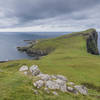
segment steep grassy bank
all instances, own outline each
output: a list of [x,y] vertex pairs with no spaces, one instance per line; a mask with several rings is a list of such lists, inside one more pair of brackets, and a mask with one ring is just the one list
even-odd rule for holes
[[[99,100],[100,98],[100,57],[95,55],[93,55],[87,52],[87,45],[86,41],[87,37],[86,33],[88,32],[88,34],[94,31],[94,29],[92,29],[87,31],[76,33],[74,33],[70,35],[66,35],[52,39],[41,40],[33,47],[29,49],[44,50],[51,48],[53,48],[53,51],[49,53],[49,55],[43,57],[39,60],[25,60],[13,61],[0,64],[0,100]],[[33,64],[39,65],[41,71],[45,73],[52,74],[61,74],[67,77],[68,77],[69,80],[74,82],[77,84],[84,84],[88,86],[89,90],[89,96],[80,96],[82,95],[77,96],[67,93],[59,93],[59,95],[58,97],[50,95],[48,95],[40,90],[40,94],[37,96],[34,95],[32,89],[32,82],[30,77],[30,79],[18,72],[19,68],[23,65],[26,65],[30,66]]]

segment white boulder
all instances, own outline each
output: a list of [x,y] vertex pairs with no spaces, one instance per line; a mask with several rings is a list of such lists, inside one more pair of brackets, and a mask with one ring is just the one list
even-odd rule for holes
[[34,65],[29,68],[31,69],[29,69],[33,76],[36,76],[40,74],[40,71],[37,65]]
[[50,80],[51,79],[50,75],[46,74],[39,74],[38,76],[41,80],[46,81]]
[[67,82],[69,80],[67,78],[62,75],[56,75],[56,78]]
[[19,70],[20,71],[28,71],[28,66],[23,65]]
[[47,82],[46,80],[45,86],[50,89],[57,90],[55,89],[59,89],[59,86],[56,82],[49,80]]
[[43,87],[44,83],[44,81],[40,80],[39,80],[34,83],[33,84],[36,88],[40,88]]
[[79,85],[74,86],[74,88],[80,93],[84,95],[87,95],[88,93],[88,91],[86,87]]
[[62,92],[66,92],[67,91],[66,87],[67,89],[66,82],[65,81],[58,79],[56,80],[54,80],[56,84],[60,85],[59,86],[59,88]]
[[59,79],[55,80],[50,80],[46,81],[45,86],[50,89],[57,90],[61,90],[59,91],[66,92],[67,91],[66,86],[66,82]]
[[57,80],[56,75],[51,75],[51,79],[52,79],[56,80],[56,78]]
[[74,89],[71,87],[67,87],[67,89],[69,92],[73,92]]
[[78,92],[75,88],[69,87],[67,87],[67,91],[71,92],[75,94],[78,94]]

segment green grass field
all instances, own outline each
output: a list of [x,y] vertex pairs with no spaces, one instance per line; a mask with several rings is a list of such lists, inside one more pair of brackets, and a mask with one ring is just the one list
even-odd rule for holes
[[[4,63],[0,63],[0,100],[100,100],[100,56],[87,53],[86,46],[86,42],[85,38],[81,35],[73,35],[73,37],[71,33],[71,35],[66,35],[52,39],[47,39],[40,42],[33,48],[35,49],[39,49],[39,48],[43,50],[51,48],[56,48],[48,55],[43,57],[39,60],[28,60],[22,59],[24,60],[11,61]],[[54,96],[51,94],[49,94],[49,95],[40,90],[38,91],[40,92],[39,95],[35,95],[32,90],[33,86],[32,83],[32,79],[25,76],[17,70],[23,65],[27,65],[30,66],[34,64],[38,65],[41,71],[48,74],[60,74],[66,76],[68,79],[76,84],[82,84],[86,85],[89,89],[89,95],[87,96],[78,95],[78,96],[71,94],[67,93],[63,93],[59,92],[59,96]],[[79,34],[77,33],[72,33],[75,34]]]

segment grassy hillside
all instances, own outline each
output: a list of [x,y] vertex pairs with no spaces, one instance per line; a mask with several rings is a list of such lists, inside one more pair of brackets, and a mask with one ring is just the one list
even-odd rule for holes
[[[30,48],[30,49],[43,50],[48,50],[52,49],[52,52],[49,53],[49,55],[43,57],[39,60],[23,60],[11,61],[4,63],[0,63],[0,100],[99,100],[100,98],[100,56],[93,55],[89,53],[87,53],[86,42],[86,36],[85,38],[83,34],[90,33],[93,29],[82,32],[74,33],[73,33],[69,35],[66,35],[52,39],[40,40],[35,46]],[[27,65],[29,66],[33,65],[34,64],[38,65],[41,71],[45,73],[52,74],[60,74],[65,76],[71,81],[76,83],[74,84],[82,84],[86,85],[89,89],[89,96],[81,96],[83,95],[76,96],[72,94],[66,93],[60,93],[59,91],[59,96],[48,95],[40,90],[40,93],[37,97],[34,93],[33,95],[32,87],[33,87],[32,83],[32,79],[25,76],[19,72],[18,73],[19,68],[23,65]]]

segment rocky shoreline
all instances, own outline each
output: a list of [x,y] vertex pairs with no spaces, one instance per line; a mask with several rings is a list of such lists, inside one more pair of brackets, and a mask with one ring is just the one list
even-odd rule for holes
[[28,42],[28,45],[23,47],[17,47],[17,50],[21,52],[25,52],[28,56],[35,57],[36,59],[40,59],[43,55],[44,56],[48,55],[51,50],[52,52],[52,48],[44,50],[39,50],[35,49],[37,50],[33,49],[32,49],[38,42],[38,40],[25,40],[23,41]]
[[4,63],[9,61],[0,61],[0,63]]
[[38,43],[38,40],[24,40],[24,42],[27,42],[29,44],[34,44]]
[[[87,52],[95,55],[99,55],[99,53],[97,43],[98,39],[97,41],[98,37],[98,34],[95,29],[91,29],[84,31],[80,32],[76,32],[76,33],[70,35],[66,35],[65,37],[66,39],[72,37],[80,35],[83,36],[84,39],[85,37],[87,49]],[[38,59],[42,56],[43,56],[47,55],[55,49],[55,46],[54,48],[50,47],[48,49],[48,47],[43,50],[44,49],[40,49],[43,47],[35,48],[36,44],[37,46],[39,42],[40,43],[44,41],[32,40],[25,40],[23,41],[28,42],[28,45],[23,47],[17,47],[18,51],[24,52],[29,56],[38,58]]]
[[[28,56],[35,57],[37,59],[41,58],[40,57],[40,53],[37,51],[32,51],[32,52],[28,50],[28,48],[33,46],[38,43],[38,40],[25,40],[23,41],[28,43],[28,45],[27,46],[21,47],[17,47],[17,50],[21,52],[25,52]],[[33,54],[33,52],[34,52],[34,53]]]

